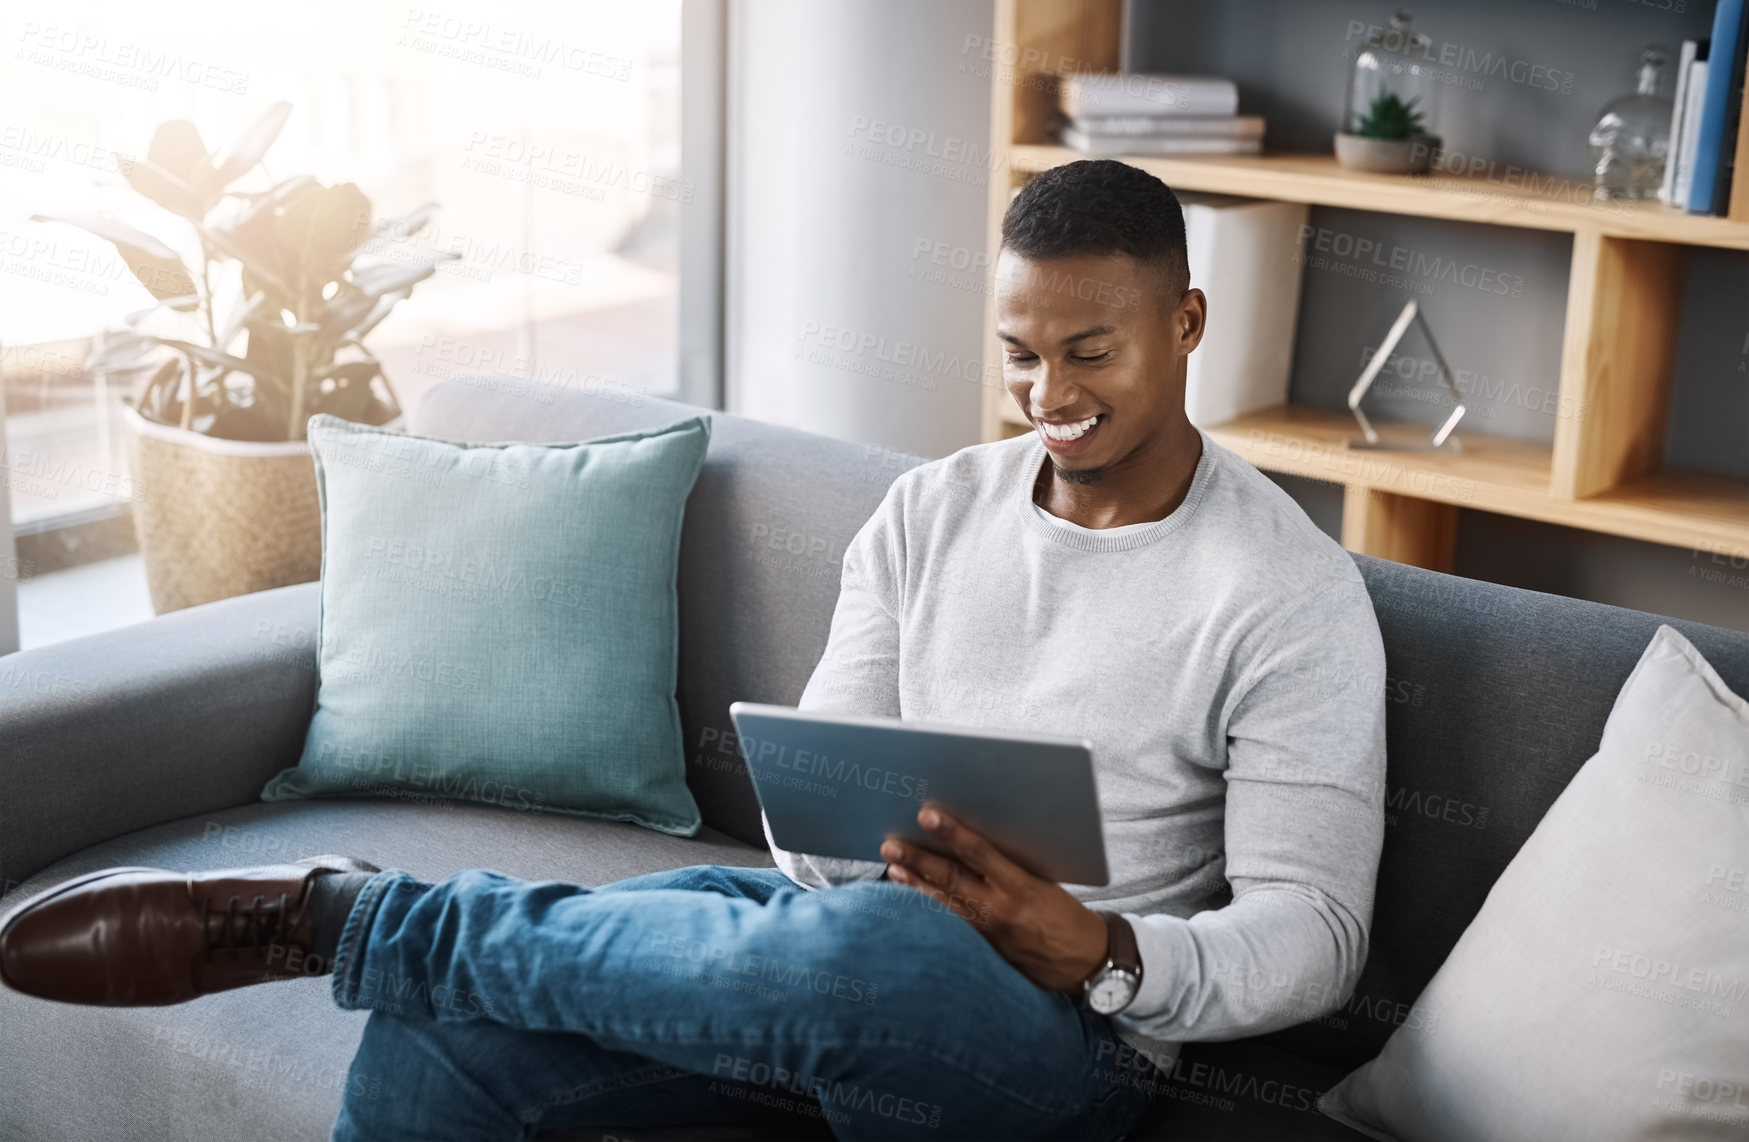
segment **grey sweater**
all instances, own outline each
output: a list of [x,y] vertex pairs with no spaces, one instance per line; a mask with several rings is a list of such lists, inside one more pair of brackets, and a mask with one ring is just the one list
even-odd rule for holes
[[[799,702],[802,710],[908,718],[1086,737],[1092,741],[1112,882],[1104,888],[1068,887],[1087,904],[1123,911],[1136,929],[1145,971],[1141,992],[1116,1022],[1125,1040],[1164,1063],[1182,1041],[1246,1037],[1315,1017],[1346,1000],[1364,963],[1383,825],[1385,656],[1370,599],[1353,561],[1273,483],[1204,434],[1202,456],[1182,504],[1164,520],[1101,532],[1050,518],[1032,503],[1033,480],[1047,457],[1035,434],[967,448],[902,474],[847,549],[828,645]],[[880,877],[885,865],[787,853],[772,845],[779,868],[806,888]]]

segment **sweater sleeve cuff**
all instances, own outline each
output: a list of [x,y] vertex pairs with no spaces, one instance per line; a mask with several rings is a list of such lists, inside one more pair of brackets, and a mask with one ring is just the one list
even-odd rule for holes
[[1136,1025],[1144,1021],[1156,1021],[1174,1014],[1172,1007],[1176,997],[1183,994],[1182,975],[1188,965],[1194,964],[1197,952],[1185,919],[1171,915],[1157,914],[1146,917],[1133,913],[1123,913],[1134,930],[1143,971],[1141,988],[1133,1001],[1115,1020],[1121,1024]]

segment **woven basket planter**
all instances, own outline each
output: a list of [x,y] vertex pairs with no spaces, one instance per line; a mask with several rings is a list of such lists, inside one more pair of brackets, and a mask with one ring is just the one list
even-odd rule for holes
[[124,406],[132,459],[134,527],[144,558],[152,607],[160,614],[228,597],[318,579],[321,565],[320,515],[313,460],[307,442],[249,442],[220,439],[146,420],[133,408]]

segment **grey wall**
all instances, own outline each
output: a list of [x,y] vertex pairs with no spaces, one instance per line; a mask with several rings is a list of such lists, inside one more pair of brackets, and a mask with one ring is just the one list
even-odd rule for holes
[[[1293,403],[1338,410],[1364,359],[1408,298],[1418,298],[1472,407],[1465,429],[1548,443],[1563,409],[1556,398],[1571,242],[1562,234],[1315,207],[1309,221],[1316,230],[1302,270],[1304,285],[1291,394]],[[1449,153],[1475,159],[1502,182],[1522,180],[1527,170],[1571,176],[1552,190],[1582,202],[1588,192],[1586,135],[1604,103],[1632,88],[1639,50],[1659,41],[1675,52],[1683,39],[1707,35],[1714,8],[1707,0],[1613,0],[1444,0],[1411,5],[1417,28],[1432,37],[1436,54],[1455,62],[1441,91],[1436,124]],[[1385,24],[1398,4],[1311,0],[1131,0],[1127,62],[1135,70],[1227,75],[1239,82],[1242,111],[1267,116],[1271,149],[1327,152],[1340,119],[1353,53],[1365,37],[1359,26]],[[1749,551],[1735,560],[1465,510],[1460,523],[1457,573],[1749,630]],[[1687,250],[1681,324],[1666,454],[1669,464],[1749,480],[1749,253],[1694,248]],[[1422,368],[1426,347],[1412,330],[1374,389],[1380,418],[1434,424],[1443,416]],[[1280,480],[1326,531],[1340,528],[1340,495],[1315,481]]]

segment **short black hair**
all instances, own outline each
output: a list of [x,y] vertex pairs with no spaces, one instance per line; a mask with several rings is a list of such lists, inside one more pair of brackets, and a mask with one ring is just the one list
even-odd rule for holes
[[1075,161],[1035,175],[1012,200],[1003,218],[1001,246],[1032,262],[1072,256],[1123,254],[1156,268],[1163,274],[1168,302],[1174,305],[1190,285],[1185,225],[1181,205],[1170,187],[1158,177],[1127,163],[1109,159]]

